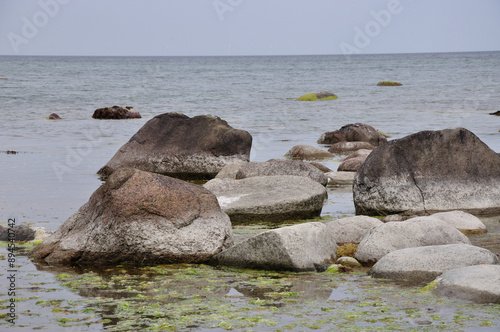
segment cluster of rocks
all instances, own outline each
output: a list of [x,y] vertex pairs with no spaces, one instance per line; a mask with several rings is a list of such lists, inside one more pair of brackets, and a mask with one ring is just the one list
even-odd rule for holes
[[[89,200],[54,233],[37,246],[30,254],[31,258],[53,265],[95,265],[175,263],[184,262],[276,270],[303,271],[323,271],[333,263],[373,265],[369,273],[375,277],[428,282],[438,276],[436,292],[451,294],[464,289],[464,270],[474,266],[482,267],[469,270],[475,275],[481,271],[487,276],[497,271],[498,257],[487,250],[473,246],[463,232],[486,232],[486,227],[473,215],[461,211],[434,213],[439,211],[460,210],[489,213],[500,211],[500,158],[475,136],[464,129],[423,132],[390,142],[372,127],[361,124],[346,125],[339,130],[321,135],[321,144],[357,143],[362,142],[372,145],[373,149],[359,149],[347,157],[341,171],[324,173],[316,166],[298,159],[328,156],[320,148],[294,147],[288,154],[293,160],[274,159],[264,162],[249,162],[252,137],[248,132],[233,128],[220,118],[207,115],[190,118],[179,113],[167,113],[155,117],[146,123],[115,155],[99,172],[107,181],[91,195]],[[234,245],[231,223],[261,220],[275,222],[319,216],[327,195],[325,187],[331,181],[333,172],[338,181],[353,182],[354,202],[359,216],[324,222],[309,222],[267,231]],[[358,244],[354,258],[337,257],[337,245]],[[500,295],[481,288],[482,299],[499,301]],[[211,179],[202,186],[187,182],[182,179]],[[366,215],[386,215],[395,213],[382,221]],[[476,299],[473,290],[467,290],[468,297]],[[415,215],[435,213],[424,218]],[[343,173],[350,175],[348,179],[340,178]]]

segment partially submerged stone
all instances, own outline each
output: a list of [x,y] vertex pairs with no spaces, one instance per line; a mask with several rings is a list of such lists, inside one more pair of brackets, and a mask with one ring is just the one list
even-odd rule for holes
[[344,171],[355,172],[359,169],[366,159],[371,152],[371,150],[365,149],[361,149],[356,151],[352,154],[345,158],[338,167],[337,171]]
[[377,86],[402,86],[402,83],[390,81],[381,81],[377,83]]
[[382,134],[378,132],[375,128],[369,125],[361,123],[356,123],[352,124],[349,124],[342,127],[338,130],[327,132],[321,135],[317,142],[319,144],[330,144],[330,145],[342,142],[365,142],[369,143],[374,146],[379,146],[387,142],[387,138]]
[[140,114],[134,107],[128,106],[124,107],[116,106],[108,107],[96,109],[93,114],[91,118],[98,119],[126,119],[141,118]]
[[324,174],[328,177],[328,185],[337,186],[351,186],[353,183],[356,173],[354,172],[348,172],[339,171],[335,172],[329,172]]
[[102,186],[95,191],[87,202],[75,213],[53,234],[29,253],[31,258],[53,265],[81,265],[96,266],[122,264],[202,263],[208,261],[211,257],[233,244],[231,224],[228,216],[222,212],[214,195],[203,187],[176,179],[135,169],[126,169],[122,168],[113,173]]
[[208,115],[202,115],[191,118],[185,115],[177,113],[167,113],[156,116],[145,124],[126,144],[122,146],[108,163],[97,172],[102,176],[109,176],[112,172],[121,167],[131,167],[183,179],[206,179],[213,178],[226,165],[235,161],[248,161],[250,153],[252,138],[248,132],[232,128],[227,122],[217,117]]
[[319,216],[327,195],[325,187],[312,179],[302,176],[280,175],[282,176],[259,176],[236,180],[227,178],[221,179],[217,178],[207,182],[204,187],[211,191],[216,195],[221,207],[230,217],[232,222],[244,222],[261,221],[280,222],[286,220],[306,219]]
[[326,226],[324,224],[315,222],[301,224],[275,229],[259,234],[223,251],[212,258],[209,264],[244,268],[261,269],[268,270],[311,271],[319,270],[323,265],[335,262],[336,258],[337,245],[332,237],[325,230]]
[[382,257],[372,268],[369,273],[374,277],[401,280],[416,281],[424,281],[429,282],[448,270],[468,266],[484,264],[498,264],[498,257],[493,253],[486,249],[466,244],[452,244],[448,245],[443,245],[408,248],[393,251]]
[[438,295],[452,297],[479,303],[500,303],[500,265],[477,265],[454,269],[446,272],[436,279],[437,285],[433,291]]
[[291,159],[304,160],[312,160],[332,158],[335,156],[333,154],[327,151],[317,147],[308,145],[296,145],[289,150],[284,156]]
[[41,241],[49,237],[53,232],[43,227],[32,226],[28,225],[15,225],[17,226],[6,228],[0,225],[0,241],[11,241],[22,242],[37,241]]
[[362,149],[365,150],[371,150],[375,149],[375,145],[374,147],[371,143],[365,142],[358,141],[354,142],[341,142],[333,144],[328,150],[329,152],[333,153],[342,154],[351,153]]
[[374,228],[366,234],[359,244],[357,250],[355,258],[362,263],[373,264],[389,253],[396,250],[408,248],[435,245],[454,244],[461,243],[470,244],[469,239],[454,227],[436,218],[428,217],[419,217],[400,222],[392,222],[383,224]]
[[370,215],[409,214],[428,214],[441,211],[460,210],[476,214],[496,214],[500,212],[500,157],[472,133],[465,129],[459,128],[436,131],[424,131],[399,139],[393,140],[372,151],[358,171],[353,186],[354,201],[357,214]]
[[310,93],[297,98],[298,101],[308,101],[327,100],[331,100],[338,99],[338,96],[330,92],[323,91],[319,91],[319,92]]

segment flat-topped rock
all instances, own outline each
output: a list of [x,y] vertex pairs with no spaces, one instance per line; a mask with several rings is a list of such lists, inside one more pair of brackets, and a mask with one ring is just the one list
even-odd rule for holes
[[372,268],[370,273],[373,277],[402,280],[417,281],[431,281],[446,271],[457,268],[475,265],[486,264],[498,264],[499,260],[495,254],[486,249],[466,244],[452,244],[448,245],[442,245],[400,249],[389,253],[381,258]]
[[228,214],[233,222],[269,221],[274,222],[297,219],[305,219],[319,216],[327,195],[325,187],[317,182],[307,177],[286,175],[277,176],[257,176],[238,180],[226,178],[217,178],[207,182],[204,187],[215,194],[223,211]]
[[327,185],[328,179],[326,175],[316,167],[306,162],[298,160],[273,159],[263,162],[239,162],[230,164],[226,166],[217,174],[216,178],[242,179],[259,176],[267,176],[286,175],[303,176],[308,177],[317,182],[323,185]]
[[350,186],[353,184],[355,176],[356,176],[356,172],[350,172],[339,171],[335,172],[331,172],[325,173],[328,179],[328,185],[337,186]]
[[291,159],[302,160],[314,160],[321,159],[332,158],[335,156],[329,152],[318,147],[313,146],[309,145],[296,145],[289,150],[284,156]]
[[270,270],[307,271],[314,271],[320,269],[323,265],[335,262],[336,258],[337,246],[334,240],[325,230],[326,226],[324,224],[316,222],[311,222],[271,230],[257,235],[223,251],[212,258],[209,264],[247,268]]
[[141,118],[140,114],[134,107],[128,106],[124,107],[116,106],[108,107],[96,109],[93,114],[91,118],[98,119],[126,119]]
[[338,99],[338,96],[330,92],[324,91],[318,91],[320,92],[315,92],[304,95],[300,96],[302,97],[297,98],[298,101],[308,101],[327,100],[333,100]]
[[459,230],[465,233],[486,233],[487,229],[484,223],[478,218],[472,214],[461,211],[447,211],[449,212],[444,212],[432,214],[431,216],[439,219],[444,221],[449,224],[455,227]]
[[369,125],[360,123],[356,123],[354,124],[349,124],[342,127],[338,130],[327,132],[321,135],[317,142],[319,144],[330,144],[330,145],[342,142],[365,142],[369,143],[374,146],[378,146],[383,144],[387,142],[387,138],[373,127]]

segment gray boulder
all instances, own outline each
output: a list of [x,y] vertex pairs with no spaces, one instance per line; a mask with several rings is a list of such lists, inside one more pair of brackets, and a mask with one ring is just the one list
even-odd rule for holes
[[355,172],[359,169],[366,159],[371,152],[371,150],[363,149],[361,149],[356,151],[352,154],[345,158],[338,167],[337,171],[344,171]]
[[385,215],[398,213],[411,214],[429,214],[442,211],[461,210],[475,214],[500,213],[500,157],[472,133],[464,128],[435,131],[424,131],[399,139],[391,141],[379,147],[371,153],[358,171],[353,186],[354,201],[357,214],[370,215]]
[[374,146],[379,146],[387,142],[387,138],[382,134],[378,132],[375,128],[369,125],[360,123],[353,124],[349,124],[342,127],[338,130],[327,132],[321,135],[317,142],[319,144],[335,144],[341,142],[367,142]]
[[208,261],[212,256],[233,244],[232,230],[229,218],[220,208],[214,195],[203,187],[165,176],[133,169],[122,169],[113,173],[102,186],[95,191],[87,202],[74,214],[53,234],[30,252],[30,258],[53,265],[91,265],[96,266],[120,264],[198,263]]
[[407,248],[436,245],[453,244],[461,243],[470,244],[469,239],[454,227],[438,219],[430,217],[418,217],[402,222],[396,222],[386,223],[374,228],[366,234],[359,244],[356,253],[355,258],[362,263],[371,264],[375,263],[388,253],[397,250]]
[[451,244],[449,245],[442,245],[400,249],[389,253],[381,258],[372,268],[370,273],[373,277],[382,278],[415,281],[431,281],[446,271],[457,268],[474,265],[487,264],[498,264],[499,261],[497,256],[489,250],[474,246],[465,244]]
[[317,182],[307,177],[299,176],[284,175],[280,176],[259,176],[236,180],[227,178],[221,179],[217,178],[207,182],[204,187],[215,194],[223,211],[228,214],[233,222],[269,221],[274,222],[297,219],[305,219],[319,216],[327,195],[325,187]]
[[356,173],[354,172],[348,172],[338,171],[336,172],[331,172],[325,173],[328,179],[328,185],[337,186],[351,186],[353,183]]
[[461,211],[451,211],[447,212],[444,212],[432,214],[432,216],[441,220],[455,227],[459,230],[466,233],[486,233],[487,229],[484,223],[478,218],[471,214]]
[[333,154],[327,151],[317,147],[308,145],[296,145],[289,150],[284,156],[291,159],[302,160],[312,160],[329,158],[333,158],[334,156]]
[[270,270],[307,271],[314,271],[320,269],[323,265],[335,262],[336,258],[337,246],[333,238],[325,231],[326,227],[323,223],[311,222],[275,229],[259,234],[223,251],[212,258],[209,264],[247,268]]
[[437,295],[452,297],[479,303],[500,303],[500,265],[477,265],[454,269],[446,272],[436,279],[437,285],[434,291]]
[[366,216],[355,216],[351,217],[348,217],[335,220],[326,223],[327,229],[332,235],[335,239],[338,245],[343,245],[347,243],[351,243],[358,244],[367,233],[372,229],[383,224],[381,221],[375,218]]
[[185,115],[177,113],[167,113],[156,116],[150,120],[124,145],[118,151],[108,163],[97,172],[102,176],[108,176],[117,169],[121,167],[131,167],[147,171],[184,179],[204,179],[213,178],[225,165],[238,160],[248,161],[252,142],[252,137],[248,132],[232,128],[227,122],[215,116],[203,115],[190,118]]
[[32,226],[28,225],[20,225],[10,228],[6,228],[0,225],[0,241],[16,241],[23,242],[36,241],[40,241],[45,239],[49,237],[53,232],[43,227]]
[[331,169],[324,165],[320,163],[316,162],[310,162],[309,164],[317,168],[324,173],[327,173],[332,171]]
[[272,159],[265,162],[241,162],[230,164],[225,167],[217,174],[216,178],[244,179],[252,177],[261,176],[290,175],[308,177],[317,182],[323,185],[327,185],[328,179],[326,175],[316,167],[305,162],[297,160]]

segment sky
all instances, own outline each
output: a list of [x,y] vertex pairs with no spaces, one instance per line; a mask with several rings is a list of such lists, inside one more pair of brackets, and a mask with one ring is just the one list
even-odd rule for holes
[[350,54],[409,53],[484,51],[500,51],[500,0],[286,0],[0,0],[0,55],[92,55],[115,56],[254,55]]

